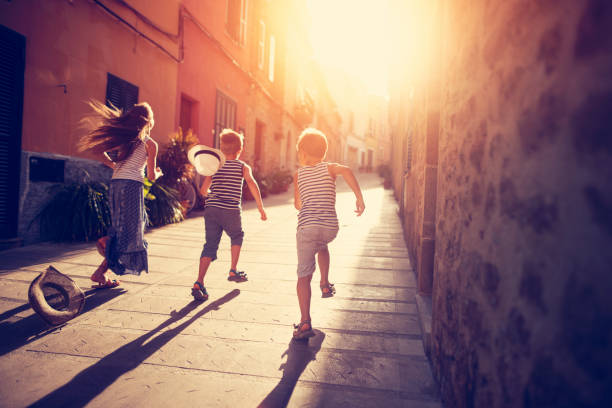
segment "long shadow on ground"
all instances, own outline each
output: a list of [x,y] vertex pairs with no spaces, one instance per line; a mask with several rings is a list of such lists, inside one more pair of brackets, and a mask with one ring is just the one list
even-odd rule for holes
[[[51,326],[44,322],[41,317],[36,314],[20,319],[16,320],[13,316],[30,308],[30,304],[26,303],[5,312],[0,315],[0,336],[3,340],[0,344],[0,356],[4,355],[31,342],[47,335],[67,325]],[[125,289],[108,289],[100,290],[92,289],[85,292],[86,299],[82,312],[79,314],[84,314],[124,293]]]
[[182,319],[202,304],[193,300],[179,311],[172,313],[170,318],[152,330],[114,351],[78,374],[69,382],[35,402],[29,407],[83,407],[124,374],[136,368],[151,355],[166,344],[199,318],[210,311],[219,309],[220,306],[241,294],[239,289],[235,289],[211,303],[195,314],[190,319],[171,329],[167,330],[153,338],[153,336],[170,325]]
[[48,264],[61,261],[67,258],[86,254],[95,249],[95,245],[91,242],[66,243],[46,242],[21,247],[2,251],[2,261],[0,264],[0,276],[4,274],[9,273],[19,268],[27,268],[34,265]]
[[259,405],[258,408],[273,408],[286,407],[290,399],[294,389],[301,375],[311,361],[315,360],[316,355],[320,349],[326,334],[315,329],[315,336],[308,341],[291,341],[287,349],[283,354],[281,358],[287,355],[287,361],[278,368],[283,370],[283,375],[280,381],[277,385]]

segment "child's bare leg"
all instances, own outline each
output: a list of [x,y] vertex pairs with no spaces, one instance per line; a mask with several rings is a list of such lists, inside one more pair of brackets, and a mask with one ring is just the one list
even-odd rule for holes
[[198,277],[197,281],[203,285],[203,281],[206,273],[212,261],[212,257],[201,257],[200,260]]
[[320,286],[325,286],[329,284],[329,278],[328,280],[330,261],[330,255],[329,251],[326,247],[325,249],[321,250],[317,253],[317,259],[320,272]]
[[98,253],[104,257],[106,256],[105,251],[108,242],[110,238],[109,236],[104,236],[97,240],[96,245],[96,246]]
[[237,265],[239,258],[241,249],[241,245],[231,245],[231,269],[233,270],[237,270]]
[[104,259],[95,272],[91,275],[90,279],[94,282],[99,283],[106,284],[107,280],[106,273],[108,269],[108,263],[106,259]]
[[301,315],[301,322],[310,321],[311,286],[312,273],[307,276],[298,277],[297,288],[296,286],[298,299]]
[[[105,284],[107,281],[106,273],[108,269],[108,263],[106,257],[101,263],[94,273],[91,275],[90,279],[94,282]],[[110,238],[111,237],[105,236],[98,239],[96,243],[96,248],[99,254],[105,257],[105,252],[106,246]]]

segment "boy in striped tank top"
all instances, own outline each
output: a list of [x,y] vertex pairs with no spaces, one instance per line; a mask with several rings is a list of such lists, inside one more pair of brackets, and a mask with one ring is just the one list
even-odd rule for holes
[[257,204],[262,220],[267,219],[258,185],[253,177],[251,167],[239,159],[243,146],[243,136],[230,129],[224,129],[220,135],[220,149],[224,154],[226,158],[225,164],[212,176],[207,176],[201,188],[201,193],[206,199],[204,215],[205,223],[205,242],[200,260],[198,277],[192,288],[192,296],[197,300],[204,301],[209,298],[203,281],[211,262],[217,258],[217,251],[223,231],[231,238],[231,266],[228,277],[230,281],[242,282],[247,280],[247,275],[242,271],[236,270],[244,234],[241,223],[241,206],[243,181],[244,179]]
[[293,335],[294,339],[305,339],[314,335],[311,324],[310,309],[312,276],[316,268],[315,255],[316,254],[321,275],[320,286],[323,297],[332,297],[335,292],[334,286],[328,280],[330,256],[327,244],[336,237],[339,227],[335,208],[336,188],[336,176],[341,175],[356,195],[356,212],[359,217],[363,213],[365,206],[359,185],[353,173],[349,167],[335,163],[324,162],[328,146],[326,137],[321,131],[310,128],[303,131],[297,141],[298,158],[301,166],[294,176],[294,206],[299,210],[297,232],[296,236],[298,261],[297,273],[298,277],[297,293],[301,316],[300,323],[296,325]]

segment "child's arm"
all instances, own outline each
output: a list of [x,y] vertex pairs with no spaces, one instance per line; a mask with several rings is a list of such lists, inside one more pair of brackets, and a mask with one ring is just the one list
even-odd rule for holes
[[297,173],[296,171],[293,177],[294,187],[294,205],[297,210],[300,210],[302,205],[301,200],[299,194],[297,179]]
[[204,182],[200,188],[200,192],[202,196],[206,198],[208,195],[208,191],[211,185],[212,181],[212,176],[205,176]]
[[156,161],[158,150],[158,145],[153,139],[149,138],[145,143],[145,146],[147,154],[147,178],[152,181],[154,181],[163,175],[161,169],[156,165]]
[[97,157],[104,165],[113,169],[115,168],[115,164],[108,155],[107,152],[104,152],[101,156],[103,157]]
[[365,205],[363,199],[362,193],[358,182],[350,168],[346,166],[334,163],[330,163],[328,169],[331,175],[335,177],[338,175],[342,175],[345,180],[354,193],[356,197],[356,211],[358,217],[363,213],[365,209]]
[[261,216],[261,220],[266,220],[267,216],[263,206],[263,204],[260,191],[257,183],[254,179],[252,175],[252,171],[251,167],[244,163],[243,175],[250,191],[256,202]]

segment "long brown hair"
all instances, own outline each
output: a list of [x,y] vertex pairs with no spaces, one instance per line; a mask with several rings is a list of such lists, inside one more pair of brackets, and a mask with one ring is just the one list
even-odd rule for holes
[[100,154],[111,151],[116,151],[117,155],[113,161],[123,161],[132,153],[137,141],[143,141],[148,133],[143,131],[146,127],[152,127],[154,123],[153,112],[149,104],[144,102],[135,105],[125,112],[114,106],[107,106],[98,101],[92,100],[87,103],[94,111],[82,120],[83,124],[91,128],[93,124],[98,124],[89,133],[82,137],[78,145],[80,151],[88,150]]

